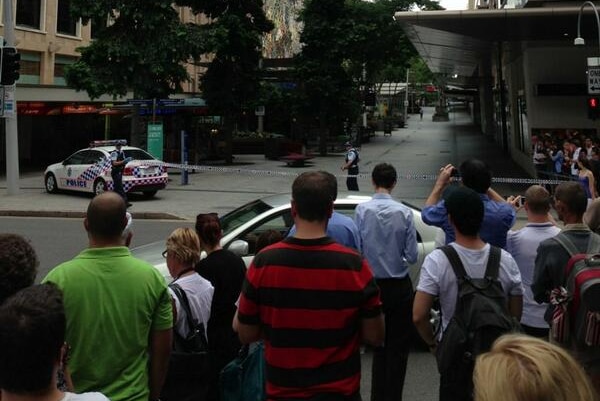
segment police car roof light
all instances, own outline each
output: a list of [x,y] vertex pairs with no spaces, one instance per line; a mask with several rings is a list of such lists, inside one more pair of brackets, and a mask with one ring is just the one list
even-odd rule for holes
[[91,142],[90,143],[90,147],[111,146],[116,146],[117,144],[126,145],[127,145],[127,141],[124,139],[116,139],[112,140],[95,140]]

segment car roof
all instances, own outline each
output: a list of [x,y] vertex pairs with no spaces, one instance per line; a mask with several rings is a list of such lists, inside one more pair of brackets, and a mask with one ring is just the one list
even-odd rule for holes
[[[291,193],[285,193],[281,194],[277,194],[263,197],[258,199],[273,208],[284,206],[289,204],[291,199]],[[371,199],[371,195],[357,194],[350,194],[342,193],[344,194],[339,194],[334,204],[356,204],[361,203],[367,201]]]
[[[91,147],[84,149],[80,149],[83,150],[101,150],[109,153],[115,150],[117,148],[114,146],[100,146],[96,147]],[[121,149],[124,150],[144,150],[142,149],[137,147],[127,146],[122,146]]]

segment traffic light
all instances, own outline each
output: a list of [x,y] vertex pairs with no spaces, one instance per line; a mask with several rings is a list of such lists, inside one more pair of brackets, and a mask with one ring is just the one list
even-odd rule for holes
[[12,85],[19,79],[20,75],[19,71],[20,67],[20,63],[21,55],[17,51],[16,47],[2,47],[2,56],[0,84],[3,85]]
[[589,118],[593,120],[600,118],[600,97],[595,96],[593,97],[588,97],[587,101],[588,117]]

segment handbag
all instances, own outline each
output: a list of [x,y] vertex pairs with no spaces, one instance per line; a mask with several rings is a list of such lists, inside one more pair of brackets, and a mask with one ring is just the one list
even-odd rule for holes
[[173,291],[186,315],[186,323],[190,329],[189,333],[185,338],[174,330],[173,343],[173,349],[171,353],[166,379],[160,397],[164,401],[196,401],[206,399],[209,386],[208,378],[210,368],[208,346],[203,322],[197,322],[193,319],[186,292],[178,285],[172,282],[169,286]]
[[221,401],[264,401],[266,398],[266,382],[264,352],[264,343],[261,341],[249,345],[244,345],[240,351],[240,355],[224,367],[220,374],[219,383],[221,397]]

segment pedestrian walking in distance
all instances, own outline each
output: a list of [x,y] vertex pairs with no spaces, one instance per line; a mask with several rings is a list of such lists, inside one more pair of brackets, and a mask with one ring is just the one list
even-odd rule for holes
[[348,170],[348,176],[346,182],[348,191],[359,191],[357,179],[357,175],[359,174],[359,169],[358,164],[360,160],[359,156],[359,152],[353,147],[351,142],[346,142],[345,145],[346,149],[345,162],[341,167],[342,171]]

